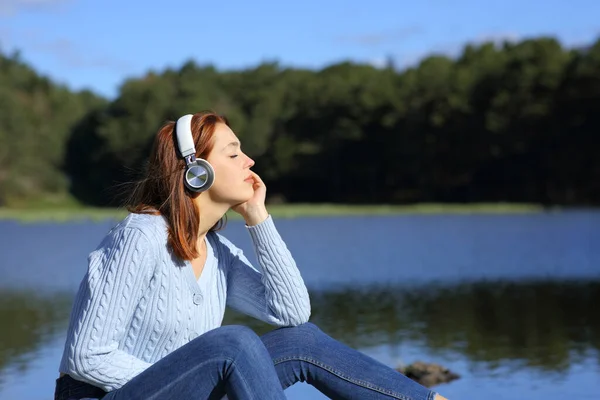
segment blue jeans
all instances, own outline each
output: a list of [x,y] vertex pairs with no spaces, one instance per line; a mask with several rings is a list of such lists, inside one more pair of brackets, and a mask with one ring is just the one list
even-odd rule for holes
[[[276,329],[260,337],[247,327],[239,326],[223,326],[207,332],[158,361],[122,387],[103,396],[103,400],[164,400],[221,399],[226,393],[229,400],[246,399],[285,399],[284,389],[299,381],[307,382],[331,399],[358,399],[365,400],[380,399],[431,400],[436,396],[434,392],[422,386],[389,367],[333,339],[310,322],[299,326]],[[79,399],[86,396],[83,392],[64,384],[62,389],[57,388],[55,400]]]

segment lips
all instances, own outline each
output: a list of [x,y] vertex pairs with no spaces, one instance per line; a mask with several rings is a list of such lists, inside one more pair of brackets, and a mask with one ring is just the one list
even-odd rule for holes
[[252,175],[249,175],[244,181],[248,182],[252,182],[253,180]]

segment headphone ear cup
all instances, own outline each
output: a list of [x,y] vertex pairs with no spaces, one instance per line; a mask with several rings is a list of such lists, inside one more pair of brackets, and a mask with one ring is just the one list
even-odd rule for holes
[[196,159],[194,163],[190,164],[186,169],[184,176],[184,185],[190,190],[194,192],[202,192],[208,190],[212,185],[214,183],[215,175],[213,167],[205,159]]

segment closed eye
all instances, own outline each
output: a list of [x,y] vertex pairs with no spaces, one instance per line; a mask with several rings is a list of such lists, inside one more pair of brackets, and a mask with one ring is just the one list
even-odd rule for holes
[[236,153],[235,155],[231,155],[230,158],[234,158],[238,157],[238,156]]

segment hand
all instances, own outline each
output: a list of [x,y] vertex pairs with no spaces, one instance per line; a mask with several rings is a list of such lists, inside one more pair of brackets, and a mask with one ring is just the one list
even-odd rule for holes
[[239,213],[245,220],[248,226],[256,225],[265,220],[269,216],[265,206],[266,194],[266,186],[260,177],[255,172],[251,171],[250,172],[254,181],[252,185],[254,192],[253,196],[245,202],[236,205],[232,207],[232,211]]

